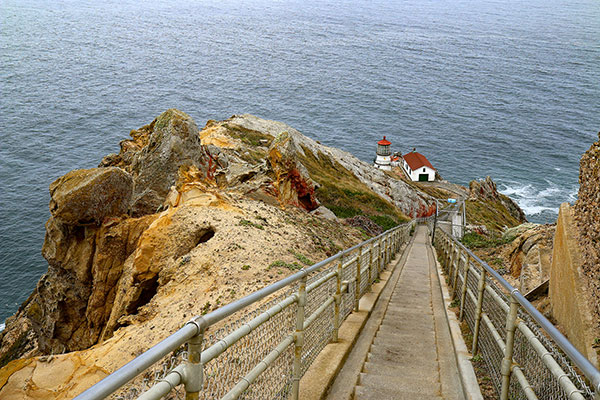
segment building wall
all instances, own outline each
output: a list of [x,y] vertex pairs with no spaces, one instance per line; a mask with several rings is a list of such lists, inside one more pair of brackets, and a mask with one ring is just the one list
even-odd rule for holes
[[411,170],[407,162],[403,160],[402,165],[404,169],[408,174],[413,181],[418,181],[419,179],[419,175],[422,174],[429,174],[428,181],[434,181],[435,179],[435,170],[432,169],[428,167],[421,167],[417,170]]

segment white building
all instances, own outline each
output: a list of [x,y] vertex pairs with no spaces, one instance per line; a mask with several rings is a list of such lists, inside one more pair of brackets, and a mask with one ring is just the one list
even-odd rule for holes
[[387,170],[391,171],[391,152],[390,148],[391,142],[387,141],[385,135],[382,140],[378,142],[377,151],[377,155],[374,164],[375,167],[383,170]]
[[402,165],[403,168],[412,181],[435,181],[435,174],[436,170],[426,158],[425,156],[413,150],[414,151],[403,156]]

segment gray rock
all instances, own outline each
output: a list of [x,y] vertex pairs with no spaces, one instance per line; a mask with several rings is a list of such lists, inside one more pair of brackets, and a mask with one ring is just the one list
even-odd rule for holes
[[337,216],[329,209],[323,206],[319,206],[319,207],[311,212],[311,214],[324,218],[329,220],[336,221],[338,220]]
[[128,173],[116,167],[73,170],[55,181],[50,186],[50,192],[51,198],[49,206],[52,216],[61,223],[69,225],[76,225],[101,224],[104,219],[108,217],[120,216],[127,213],[131,201],[133,184],[132,178]]

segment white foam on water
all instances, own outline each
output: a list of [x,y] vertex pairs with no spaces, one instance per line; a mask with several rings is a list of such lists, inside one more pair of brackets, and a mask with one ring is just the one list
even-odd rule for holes
[[2,332],[5,328],[5,324],[3,323],[1,324],[0,325],[0,332]]
[[557,215],[561,203],[566,202],[574,202],[577,197],[578,187],[561,187],[547,179],[545,187],[537,187],[530,183],[525,184],[512,181],[499,184],[499,191],[515,200],[527,216],[538,216],[543,213],[549,213]]

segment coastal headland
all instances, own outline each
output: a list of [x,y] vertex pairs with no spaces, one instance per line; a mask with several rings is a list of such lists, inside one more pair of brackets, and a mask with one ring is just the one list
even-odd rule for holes
[[[208,121],[202,130],[183,112],[171,108],[143,127],[131,131],[131,138],[121,141],[119,153],[105,156],[97,168],[71,171],[50,185],[50,213],[42,252],[49,268],[17,313],[6,321],[6,329],[0,333],[0,398],[68,398],[74,396],[179,328],[183,322],[195,315],[206,313],[354,244],[412,218],[432,216],[436,210],[436,199],[460,196],[465,201],[470,229],[493,236],[526,222],[523,212],[511,199],[499,193],[490,177],[464,188],[442,180],[432,184],[411,182],[396,171],[381,171],[346,152],[320,144],[286,124],[249,115],[235,115],[224,121]],[[582,224],[597,220],[597,210],[583,201],[576,205],[576,218]],[[591,187],[588,197],[596,199],[597,185]],[[586,235],[582,240],[590,242],[594,236]],[[598,255],[586,253],[586,261]],[[591,261],[587,268],[595,274]]]

